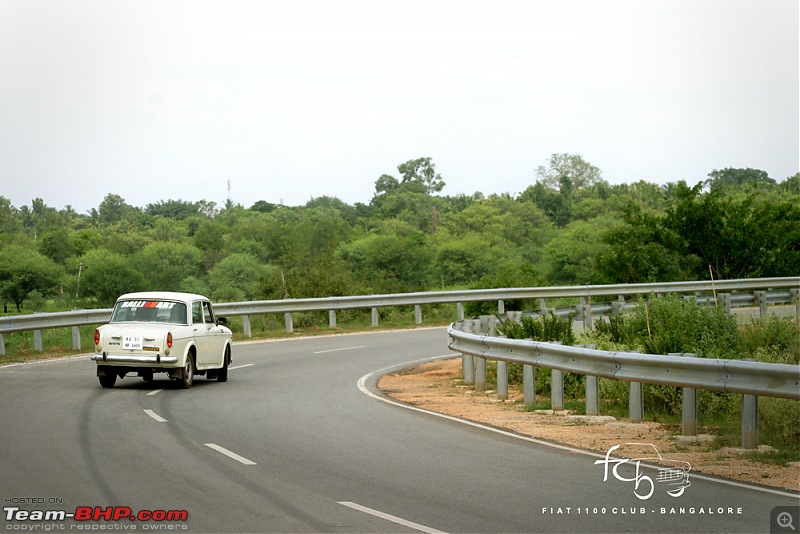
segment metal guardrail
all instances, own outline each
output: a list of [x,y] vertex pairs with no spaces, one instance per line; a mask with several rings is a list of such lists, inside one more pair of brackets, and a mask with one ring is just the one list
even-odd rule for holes
[[[508,363],[523,364],[523,380],[524,402],[532,404],[535,398],[535,367],[551,369],[551,407],[555,410],[564,410],[563,372],[586,375],[585,396],[587,415],[598,415],[600,392],[598,378],[629,382],[629,414],[632,422],[643,421],[643,383],[683,388],[682,409],[682,432],[684,436],[697,436],[697,389],[742,394],[742,448],[753,449],[758,447],[758,396],[764,396],[800,400],[800,365],[767,363],[745,360],[695,358],[693,354],[658,355],[619,351],[604,351],[585,346],[564,346],[559,343],[509,339],[492,335],[497,317],[483,316],[479,319],[462,320],[450,325],[448,332],[452,340],[449,348],[462,354],[464,380],[480,391],[486,390],[486,360],[497,361],[497,394],[500,399],[508,398]],[[520,312],[508,313],[507,320],[519,320]],[[770,299],[756,293],[755,300],[764,303]],[[579,311],[587,312],[585,306],[578,306]]]
[[529,365],[628,382],[635,382],[729,392],[752,395],[777,397],[800,400],[800,365],[776,364],[741,360],[689,358],[628,352],[609,352],[589,348],[526,340],[516,340],[482,334],[475,334],[461,331],[465,322],[461,321],[450,325],[447,332],[453,340],[449,348],[457,352],[490,360]]
[[[497,301],[499,314],[505,313],[504,304],[506,300],[528,300],[539,299],[541,308],[546,306],[545,299],[560,298],[574,298],[590,304],[602,297],[615,297],[619,299],[639,295],[678,293],[709,299],[716,298],[726,291],[731,292],[769,290],[779,290],[785,300],[800,303],[800,277],[773,278],[638,284],[622,284],[595,286],[559,286],[536,288],[517,288],[424,292],[394,294],[222,303],[215,303],[214,307],[218,315],[243,317],[244,336],[251,337],[249,315],[284,313],[286,332],[293,332],[292,314],[299,312],[328,311],[330,327],[336,327],[336,311],[351,309],[372,309],[372,326],[378,326],[379,309],[385,307],[414,306],[416,324],[422,324],[422,305],[456,303],[458,320],[464,319],[464,303]],[[103,324],[109,320],[112,309],[97,309],[0,317],[0,355],[5,355],[5,334],[24,331],[34,331],[34,350],[42,350],[42,329],[73,327],[73,349],[80,350],[80,326]],[[743,297],[733,292],[731,299],[745,299],[746,303],[753,303],[753,294]],[[764,306],[771,299],[779,299],[779,295],[763,299]]]

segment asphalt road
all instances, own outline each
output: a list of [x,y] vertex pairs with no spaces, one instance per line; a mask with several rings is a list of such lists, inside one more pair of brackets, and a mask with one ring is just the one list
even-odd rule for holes
[[[787,517],[799,529],[794,508],[779,527],[775,523],[779,506],[798,507],[799,498],[790,494],[694,477],[682,497],[669,497],[653,469],[641,467],[638,488],[633,464],[620,465],[617,481],[610,466],[607,481],[598,457],[556,448],[383,402],[374,396],[378,371],[408,362],[450,354],[445,328],[236,344],[228,383],[197,379],[192,390],[180,390],[158,375],[151,384],[134,377],[118,381],[113,390],[99,387],[93,363],[86,358],[0,367],[0,498],[5,502],[0,528],[7,532],[157,530],[187,532],[771,532],[789,532]],[[186,521],[133,521],[122,515],[129,509],[132,515],[142,511],[186,511]],[[97,514],[98,521],[63,518],[58,513]],[[643,501],[633,493],[648,494],[652,481],[653,495]],[[116,521],[103,514],[120,513]]]

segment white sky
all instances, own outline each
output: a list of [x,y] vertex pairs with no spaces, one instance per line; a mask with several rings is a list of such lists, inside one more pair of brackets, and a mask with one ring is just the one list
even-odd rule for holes
[[0,0],[0,193],[19,208],[38,196],[57,209],[69,204],[80,213],[98,206],[107,193],[119,194],[135,207],[168,199],[226,201],[228,178],[232,181],[232,200],[247,207],[259,200],[296,206],[321,195],[335,196],[348,203],[369,202],[380,174],[399,176],[396,165],[411,159],[431,156],[447,185],[442,194],[519,193],[535,181],[534,170],[556,152],[576,153],[600,168],[608,182],[699,182],[713,169],[744,167],[760,168],[779,181],[800,171],[799,49],[800,3],[796,0],[542,0],[182,1],[66,1]]

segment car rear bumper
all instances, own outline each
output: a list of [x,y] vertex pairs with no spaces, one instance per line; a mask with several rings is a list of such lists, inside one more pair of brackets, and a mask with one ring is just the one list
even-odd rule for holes
[[174,356],[165,356],[157,355],[153,356],[145,355],[116,355],[98,354],[91,357],[92,360],[100,364],[124,364],[147,365],[153,365],[174,364],[178,362],[178,357]]

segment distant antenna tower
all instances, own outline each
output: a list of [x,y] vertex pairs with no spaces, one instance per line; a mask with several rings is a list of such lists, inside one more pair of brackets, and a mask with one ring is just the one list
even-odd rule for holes
[[227,179],[227,193],[228,191],[227,199],[229,204],[231,203],[232,199],[231,190],[232,188],[231,179]]

